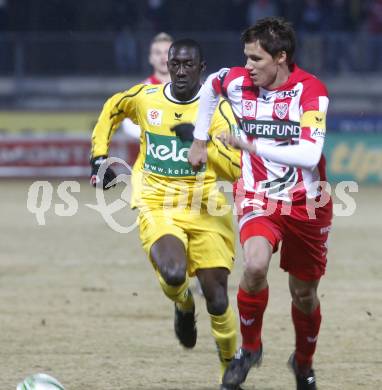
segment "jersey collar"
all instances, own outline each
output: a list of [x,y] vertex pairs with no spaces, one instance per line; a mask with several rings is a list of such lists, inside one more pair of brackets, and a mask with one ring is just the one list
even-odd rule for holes
[[198,93],[190,100],[185,101],[181,101],[177,99],[172,95],[171,90],[171,82],[165,85],[163,91],[165,97],[170,101],[177,104],[189,104],[194,102],[200,98],[200,93],[201,89],[199,89]]

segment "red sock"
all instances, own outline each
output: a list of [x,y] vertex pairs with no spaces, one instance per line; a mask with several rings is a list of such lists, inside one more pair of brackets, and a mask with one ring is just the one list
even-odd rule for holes
[[242,337],[242,347],[247,350],[255,351],[259,349],[261,344],[261,333],[263,317],[268,301],[269,291],[268,287],[255,294],[249,294],[239,287],[237,296],[237,300],[240,318],[240,326]]
[[316,345],[320,327],[321,320],[320,305],[310,314],[306,314],[301,311],[292,303],[292,319],[294,324],[296,337],[296,351],[295,356],[298,367],[302,374],[307,373],[311,367],[314,353],[316,348]]

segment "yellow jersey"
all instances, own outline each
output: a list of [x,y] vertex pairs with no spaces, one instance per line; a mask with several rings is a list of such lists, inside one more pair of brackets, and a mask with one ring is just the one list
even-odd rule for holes
[[205,208],[209,198],[213,193],[218,207],[226,203],[224,196],[218,190],[216,184],[218,177],[234,182],[241,175],[240,162],[240,152],[224,145],[215,137],[223,131],[233,131],[236,127],[236,121],[228,101],[221,100],[214,114],[209,131],[210,137],[208,144],[208,160],[206,165],[199,173],[193,170],[187,159],[191,141],[182,142],[172,129],[176,124],[189,123],[195,124],[199,103],[199,94],[189,101],[179,101],[171,95],[171,83],[164,85],[148,85],[138,84],[127,91],[115,94],[105,104],[93,132],[92,139],[92,158],[108,154],[109,146],[112,136],[122,121],[126,116],[141,127],[140,146],[140,151],[133,169],[133,184],[132,207],[141,207],[158,208],[169,204],[174,205],[182,201],[184,207],[190,208],[192,204],[198,203],[195,199],[199,197],[200,207]]

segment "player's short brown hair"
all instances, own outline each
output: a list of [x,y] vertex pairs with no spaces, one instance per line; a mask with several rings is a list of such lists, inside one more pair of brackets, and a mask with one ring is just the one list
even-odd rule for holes
[[241,40],[243,44],[259,41],[262,48],[274,57],[280,52],[285,51],[287,56],[287,63],[292,64],[295,50],[296,41],[294,29],[291,24],[281,17],[269,17],[258,20],[255,25],[248,28],[242,33]]

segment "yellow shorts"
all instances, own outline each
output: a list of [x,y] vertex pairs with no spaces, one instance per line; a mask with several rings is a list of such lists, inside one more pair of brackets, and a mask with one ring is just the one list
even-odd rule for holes
[[169,212],[162,209],[152,210],[141,211],[139,216],[140,236],[143,247],[150,259],[151,246],[160,238],[165,235],[171,235],[175,236],[181,240],[185,246],[188,260],[187,270],[189,276],[194,276],[197,269],[221,267],[231,270],[233,266],[235,245],[232,221],[232,217],[230,213],[220,217],[212,216],[206,212],[202,213],[197,213],[184,210],[180,212]]

